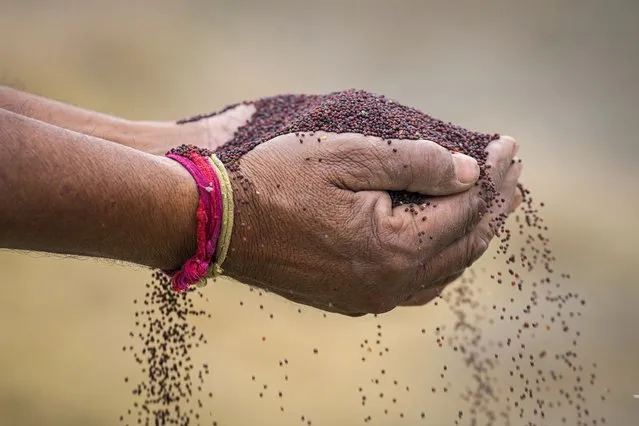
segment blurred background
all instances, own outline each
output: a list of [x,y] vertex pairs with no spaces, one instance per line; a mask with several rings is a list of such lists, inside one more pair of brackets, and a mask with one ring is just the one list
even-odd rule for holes
[[[572,273],[571,285],[589,300],[579,325],[583,336],[578,355],[599,365],[593,408],[613,425],[633,426],[639,414],[639,326],[637,260],[639,201],[639,145],[636,134],[639,106],[639,2],[632,0],[443,1],[317,0],[247,1],[243,0],[123,1],[0,0],[0,83],[91,109],[135,119],[176,119],[217,109],[229,103],[281,93],[321,93],[354,87],[380,93],[471,129],[510,134],[518,139],[525,164],[524,181],[537,199],[546,202],[544,213],[560,270]],[[452,320],[446,312],[433,306],[395,311],[380,318],[353,319],[323,315],[267,295],[261,296],[236,283],[222,282],[206,288],[212,320],[198,321],[210,343],[197,357],[211,363],[212,377],[205,386],[215,393],[211,409],[220,425],[298,425],[303,414],[317,425],[352,425],[387,405],[374,397],[362,408],[357,386],[370,385],[371,371],[382,365],[413,386],[399,401],[392,417],[374,416],[378,424],[451,424],[460,402],[457,391],[434,397],[428,381],[453,354],[420,337],[419,329]],[[122,378],[139,376],[137,364],[122,350],[134,325],[132,300],[143,295],[149,271],[108,262],[1,251],[0,276],[4,290],[0,303],[0,426],[56,425],[113,425],[132,403],[131,388]],[[362,364],[360,344],[381,321],[392,357]],[[259,399],[261,385],[269,383],[269,389],[284,389],[284,400],[270,393]],[[557,342],[532,339],[527,345],[535,351]],[[277,360],[290,359],[286,383]],[[467,380],[462,366],[451,375],[455,383]],[[493,267],[489,256],[477,268]],[[600,392],[607,392],[607,401],[600,405]],[[560,424],[552,417],[543,424]]]

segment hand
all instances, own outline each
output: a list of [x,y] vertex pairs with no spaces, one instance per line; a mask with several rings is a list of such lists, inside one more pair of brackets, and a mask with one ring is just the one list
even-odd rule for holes
[[[521,200],[521,194],[515,189],[521,169],[519,162],[510,166],[516,146],[509,137],[489,146],[492,179],[505,202],[477,224],[485,207],[477,188],[455,196],[437,198],[438,210],[428,211],[426,222],[420,222],[401,208],[391,209],[387,189],[403,189],[441,196],[457,192],[468,186],[460,185],[451,177],[452,159],[445,150],[432,144],[408,141],[393,159],[379,140],[352,135],[331,135],[321,149],[297,146],[297,138],[282,136],[260,146],[242,159],[242,173],[251,180],[252,189],[242,195],[247,204],[240,207],[229,261],[225,265],[227,272],[243,281],[261,286],[296,301],[324,309],[347,313],[381,312],[399,305],[420,305],[434,298],[446,284],[458,277],[468,265],[483,253],[494,233],[492,222],[513,209]],[[160,156],[174,146],[187,143],[214,149],[229,141],[237,129],[250,119],[255,109],[242,104],[217,115],[178,125],[173,122],[133,122],[82,109],[0,86],[0,108],[87,135],[91,135]],[[242,189],[236,180],[236,193]],[[425,158],[422,164],[413,158]]]
[[[473,186],[479,172],[475,161],[460,154],[452,155],[442,147],[429,141],[394,141],[390,146],[382,139],[352,134],[316,134],[301,145],[295,135],[284,135],[260,145],[243,157],[233,181],[237,207],[236,220],[229,256],[224,266],[226,274],[243,282],[265,288],[294,301],[345,314],[378,313],[387,311],[401,304],[425,303],[429,292],[444,285],[478,258],[486,249],[494,233],[488,216],[482,217],[487,204],[480,194],[480,186]],[[521,165],[513,160],[517,146],[512,138],[503,138],[489,145],[489,174],[505,201],[491,216],[508,211],[513,205]],[[406,206],[392,207],[389,190],[407,190],[437,197],[425,211],[426,221],[406,210]]]
[[237,129],[249,121],[255,110],[255,106],[240,104],[219,114],[208,117],[204,116],[195,120],[178,124],[174,122],[137,122],[133,124],[137,127],[135,133],[136,139],[132,139],[129,143],[121,138],[120,142],[152,154],[163,155],[172,148],[184,144],[194,145],[214,151],[232,139]]
[[[490,174],[499,191],[494,197],[499,198],[504,198],[505,202],[498,206],[494,205],[489,213],[484,216],[470,234],[460,239],[455,248],[449,250],[469,250],[473,253],[467,266],[479,258],[488,247],[491,239],[495,234],[501,222],[520,205],[523,200],[523,195],[517,185],[522,168],[521,159],[513,158],[510,165],[507,161],[508,157],[504,157],[497,151],[504,148],[493,142],[487,149],[489,153],[488,163],[491,167]],[[462,275],[466,267],[458,271],[410,297],[406,302],[401,304],[405,306],[418,306],[427,303],[439,295],[446,285],[454,281]],[[513,156],[517,152],[518,147],[512,138],[505,137],[501,138],[514,144]],[[501,181],[501,188],[497,183]],[[479,188],[473,191],[478,192]]]

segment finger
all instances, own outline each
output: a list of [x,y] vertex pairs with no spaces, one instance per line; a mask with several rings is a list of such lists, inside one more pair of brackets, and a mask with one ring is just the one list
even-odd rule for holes
[[353,134],[328,136],[323,146],[331,155],[329,159],[336,167],[335,178],[340,186],[351,191],[405,191],[434,196],[453,194],[470,189],[479,178],[479,167],[475,159],[460,153],[453,154],[445,148],[435,142],[424,140],[390,140]]
[[514,157],[511,164],[498,192],[496,192],[487,216],[473,232],[481,232],[481,227],[486,227],[489,225],[495,228],[499,228],[505,221],[509,214],[513,212],[523,199],[523,195],[520,188],[519,181],[523,167],[523,161],[517,157]]
[[515,139],[509,136],[501,136],[498,140],[490,143],[486,148],[487,156],[485,168],[490,180],[491,187],[494,191],[499,189],[519,149],[519,146],[515,140]]
[[[382,228],[387,227],[393,230],[395,234],[399,234],[395,240],[412,242],[427,239],[430,247],[438,253],[458,239],[470,233],[479,222],[484,215],[487,203],[486,195],[489,189],[493,191],[501,186],[507,171],[511,165],[517,146],[516,142],[511,137],[503,137],[498,140],[491,142],[487,148],[486,172],[489,179],[476,186],[471,190],[458,194],[430,199],[428,205],[406,206],[392,207],[390,197],[380,194],[378,203],[376,207],[377,221]],[[425,256],[433,252],[424,251]],[[384,235],[391,232],[380,232]],[[484,185],[492,187],[487,189]]]
[[510,210],[510,213],[512,213],[520,206],[524,199],[524,195],[523,194],[521,186],[517,186],[517,189],[515,194],[515,198],[513,202],[513,204]]
[[477,260],[488,248],[491,240],[507,216],[514,203],[518,189],[517,184],[522,168],[522,163],[516,162],[511,165],[499,191],[499,195],[495,199],[499,201],[492,204],[489,211],[469,234],[457,240],[438,255],[424,269],[421,281],[427,283],[435,277],[447,277],[464,270]]

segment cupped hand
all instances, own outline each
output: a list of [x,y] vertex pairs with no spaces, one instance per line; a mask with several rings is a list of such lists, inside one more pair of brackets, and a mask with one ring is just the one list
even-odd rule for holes
[[126,144],[135,148],[152,154],[163,155],[172,148],[184,144],[194,145],[214,151],[218,148],[231,140],[238,129],[249,121],[255,111],[255,106],[240,104],[219,114],[199,116],[178,122],[149,122],[135,123],[136,129],[135,133],[137,137],[127,139],[121,138],[117,142]]
[[[475,161],[463,154],[452,154],[436,143],[428,141],[394,141],[389,145],[386,140],[354,134],[328,134],[319,132],[300,143],[299,137],[292,135],[281,136],[260,145],[241,158],[239,170],[232,173],[237,210],[230,252],[224,267],[227,274],[243,282],[265,288],[294,301],[345,314],[378,313],[387,311],[399,305],[425,303],[431,293],[458,275],[485,251],[494,233],[489,221],[498,211],[485,216],[486,202],[479,186],[474,185],[480,171]],[[507,212],[513,206],[521,165],[513,159],[517,147],[513,139],[505,137],[489,144],[490,177],[504,200],[499,209]],[[415,215],[409,206],[393,206],[388,191],[408,191],[436,197],[424,210]]]
[[[320,144],[299,144],[298,138],[288,134],[261,145],[242,159],[241,173],[248,177],[248,182],[235,181],[236,193],[246,204],[240,205],[230,258],[225,265],[226,271],[242,281],[262,287],[295,301],[325,309],[349,314],[386,311],[398,305],[421,305],[435,297],[445,285],[458,277],[469,264],[482,254],[494,232],[490,223],[510,209],[520,194],[514,189],[522,166],[515,164],[510,168],[515,142],[507,138],[490,146],[490,175],[505,202],[478,223],[485,206],[477,187],[464,193],[474,182],[462,184],[455,180],[453,156],[433,142],[396,141],[390,146],[381,140],[354,135],[330,135]],[[241,104],[218,114],[201,116],[182,122],[135,122],[107,119],[94,113],[62,110],[59,115],[68,118],[57,124],[82,133],[97,134],[105,139],[161,156],[175,146],[187,143],[215,150],[233,138],[234,133],[252,117],[256,107]],[[406,207],[391,208],[387,190],[407,190],[439,197],[426,214],[426,220],[404,211]],[[477,169],[473,165],[471,177],[475,179]]]
[[[501,138],[507,145],[513,147],[512,156],[504,156],[504,147],[497,143],[493,142],[486,148],[489,153],[487,163],[489,173],[497,191],[494,195],[494,199],[504,200],[492,204],[489,211],[485,212],[477,225],[448,248],[431,265],[434,275],[439,274],[442,278],[426,288],[416,293],[406,300],[402,305],[409,306],[423,305],[438,296],[445,286],[461,276],[466,268],[481,256],[487,249],[492,239],[507,216],[522,202],[523,196],[517,185],[522,169],[521,160],[514,157],[518,149],[515,140],[506,136]],[[454,261],[460,253],[466,253],[467,264],[459,263],[456,270]],[[445,203],[457,203],[456,196],[438,200],[438,204]],[[469,197],[479,196],[482,190],[478,186],[470,191]],[[450,276],[444,275],[454,269],[454,271]]]
[[[495,232],[495,224],[502,220],[522,198],[516,187],[522,165],[513,159],[517,146],[511,138],[504,138],[489,145],[488,172],[502,202],[493,205],[489,212],[479,186],[473,186],[478,170],[472,161],[465,173],[455,167],[464,156],[453,156],[440,146],[427,141],[393,141],[391,145],[372,136],[320,134],[302,144],[294,135],[281,136],[259,146],[242,158],[240,170],[234,173],[234,186],[238,207],[230,257],[224,267],[230,275],[245,282],[263,287],[293,300],[327,310],[350,314],[387,311],[398,305],[420,305],[429,301],[485,251]],[[198,117],[180,124],[173,122],[133,122],[77,108],[1,87],[0,99],[9,99],[0,108],[18,108],[17,113],[64,128],[160,155],[177,145],[192,144],[214,150],[231,140],[236,130],[247,122],[255,112],[255,106],[242,104],[218,114]],[[406,190],[432,196],[430,207],[416,216],[406,206],[392,207],[388,190]]]

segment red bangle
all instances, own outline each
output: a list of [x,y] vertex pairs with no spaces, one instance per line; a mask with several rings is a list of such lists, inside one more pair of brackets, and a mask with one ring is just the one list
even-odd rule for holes
[[196,237],[198,242],[195,254],[185,262],[181,269],[172,271],[163,271],[171,277],[172,289],[178,292],[187,292],[192,285],[205,281],[212,263],[221,229],[222,205],[222,197],[219,178],[208,160],[208,152],[195,147],[183,145],[168,152],[166,156],[176,161],[186,168],[195,180],[198,188],[199,198],[196,215],[197,223]]

